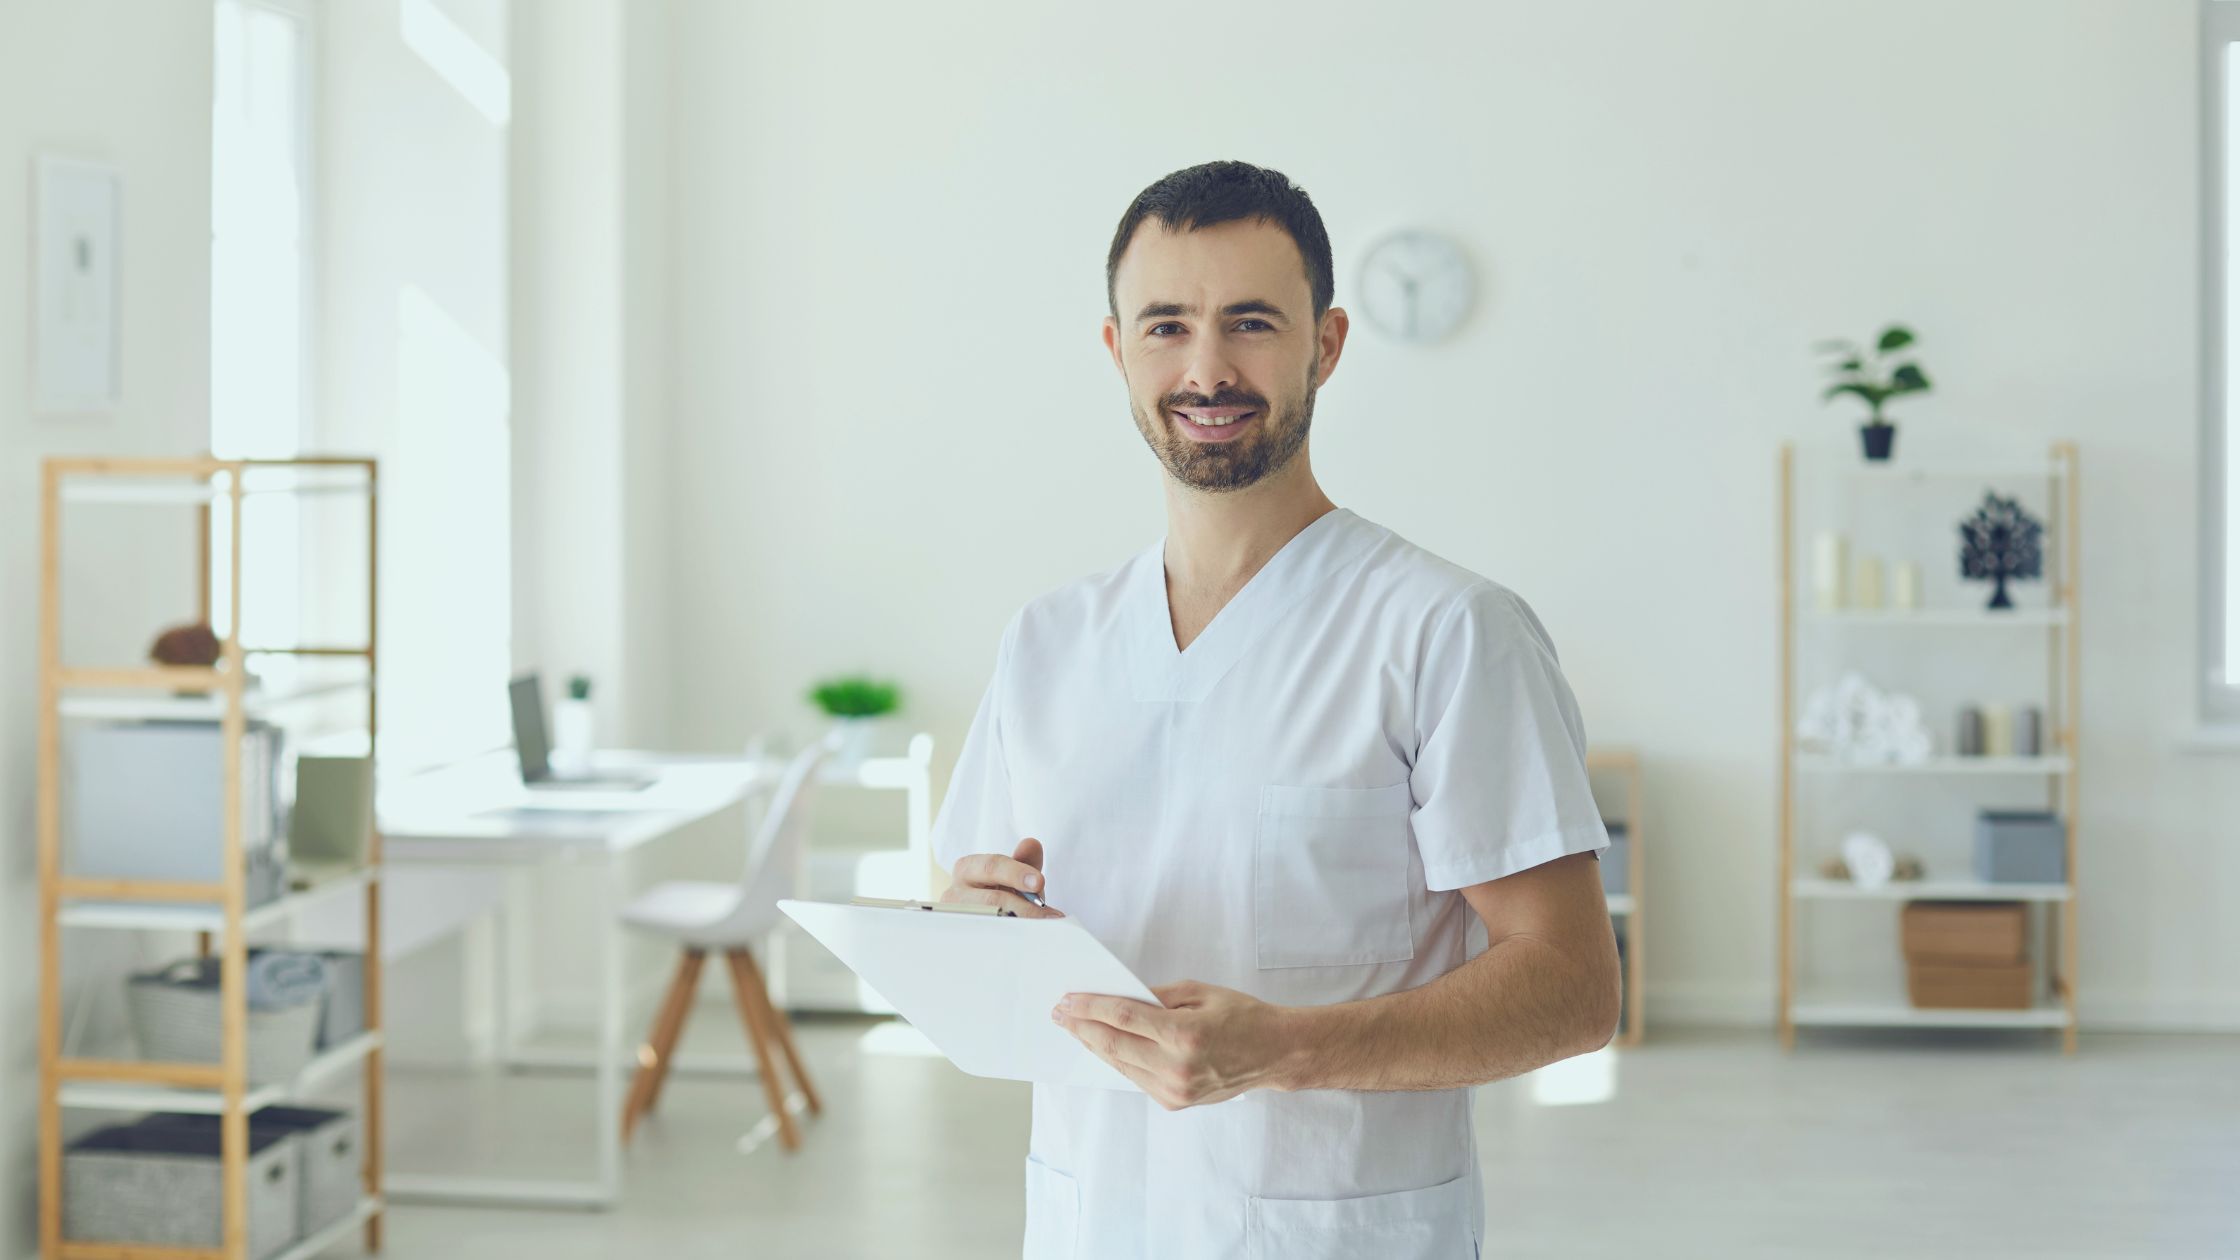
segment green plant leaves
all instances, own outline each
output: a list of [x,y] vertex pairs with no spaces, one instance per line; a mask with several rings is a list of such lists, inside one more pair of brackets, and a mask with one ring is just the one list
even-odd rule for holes
[[1829,401],[1840,395],[1849,394],[1859,397],[1878,413],[1881,405],[1891,394],[1891,390],[1860,382],[1843,382],[1831,386],[1823,393],[1823,401]]
[[1841,360],[1827,364],[1827,370],[1836,380],[1823,391],[1823,403],[1844,395],[1856,396],[1868,405],[1872,422],[1882,423],[1882,407],[1891,397],[1930,390],[1932,382],[1918,364],[1910,360],[1891,368],[1884,356],[1913,345],[1916,339],[1912,329],[1900,324],[1890,324],[1877,336],[1872,356],[1847,340],[1829,339],[1816,342],[1814,348],[1824,354],[1842,354]]
[[841,677],[818,683],[809,693],[809,699],[832,717],[872,717],[892,712],[900,707],[900,690],[894,683],[880,682],[864,677]]

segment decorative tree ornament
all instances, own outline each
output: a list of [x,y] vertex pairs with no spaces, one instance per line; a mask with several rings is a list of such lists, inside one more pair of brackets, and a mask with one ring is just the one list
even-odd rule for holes
[[1962,545],[1960,560],[1962,578],[1997,582],[1988,609],[2006,609],[2014,607],[2007,591],[2008,580],[2034,580],[2042,577],[2042,524],[2023,510],[2017,500],[1987,492],[1982,506],[1959,526]]

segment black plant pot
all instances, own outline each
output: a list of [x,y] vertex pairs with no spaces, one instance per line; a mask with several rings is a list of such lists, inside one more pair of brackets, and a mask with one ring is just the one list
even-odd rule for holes
[[1896,426],[1885,422],[1862,425],[1860,431],[1865,457],[1868,461],[1887,461],[1891,456],[1894,446]]

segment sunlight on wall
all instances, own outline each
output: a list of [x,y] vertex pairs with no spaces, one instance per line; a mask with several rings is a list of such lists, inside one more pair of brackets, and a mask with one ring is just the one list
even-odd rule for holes
[[493,125],[502,128],[510,121],[511,85],[509,70],[430,0],[400,0],[400,32],[403,42]]
[[506,364],[418,286],[407,284],[398,291],[396,443],[385,479],[385,540],[394,548],[384,584],[384,757],[419,764],[485,751],[510,740],[502,689],[509,672],[510,606],[510,379]]

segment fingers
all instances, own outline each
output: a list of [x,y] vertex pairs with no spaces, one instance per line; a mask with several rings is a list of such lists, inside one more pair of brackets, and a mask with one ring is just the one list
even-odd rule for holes
[[1107,995],[1069,994],[1058,1003],[1053,1015],[1097,1022],[1143,1039],[1163,1040],[1165,1026],[1160,1008],[1136,1000]]
[[[1040,841],[1032,836],[1021,840],[1016,847],[1012,856],[1015,861],[1039,871],[1044,862],[1044,851]],[[1027,885],[1031,891],[1040,891],[1039,885]]]
[[942,895],[942,901],[991,905],[1023,918],[1053,919],[1066,917],[1061,911],[1051,907],[1033,905],[1011,888],[993,888],[954,883]]
[[[997,854],[974,854],[959,859],[952,872],[955,882],[969,886],[983,888],[1017,889],[1042,893],[1044,881],[1040,871],[1033,865]],[[1041,856],[1039,842],[1022,842],[1021,850],[1029,843],[1035,843],[1035,858],[1039,862]]]
[[1158,1077],[1167,1058],[1156,1040],[1122,1030],[1099,1020],[1053,1011],[1052,1018],[1094,1053],[1142,1084],[1145,1077]]

